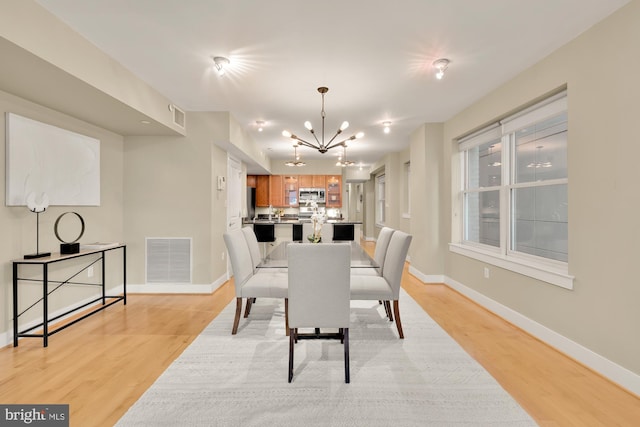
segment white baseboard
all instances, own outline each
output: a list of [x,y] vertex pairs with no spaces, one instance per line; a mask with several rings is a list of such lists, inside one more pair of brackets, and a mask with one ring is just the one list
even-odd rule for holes
[[409,272],[420,280],[424,283],[445,283],[445,275],[426,275],[421,272],[410,265],[409,268]]
[[624,388],[640,396],[640,376],[583,346],[519,313],[448,277],[444,283],[501,317],[554,348],[572,358]]
[[138,284],[127,284],[127,293],[136,294],[134,293],[145,294],[208,294],[212,293],[228,280],[225,274],[210,284],[194,284],[174,283],[176,284],[166,283]]
[[640,375],[629,370],[558,333],[544,326],[514,310],[495,301],[455,280],[443,275],[426,275],[411,266],[409,272],[425,283],[443,283],[459,292],[488,310],[516,326],[550,346],[563,353],[629,391],[640,396]]

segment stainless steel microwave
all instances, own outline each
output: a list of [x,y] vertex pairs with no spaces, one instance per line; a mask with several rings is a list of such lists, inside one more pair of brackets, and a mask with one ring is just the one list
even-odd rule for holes
[[299,188],[299,200],[300,204],[308,202],[314,201],[318,203],[325,203],[325,188]]

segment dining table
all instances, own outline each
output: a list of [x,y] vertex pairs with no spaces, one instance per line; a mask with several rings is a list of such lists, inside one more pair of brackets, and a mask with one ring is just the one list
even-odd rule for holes
[[[288,253],[287,248],[291,245],[301,244],[301,242],[289,241],[282,241],[275,246],[257,266],[257,268],[287,268],[288,264]],[[373,259],[357,241],[349,241],[347,242],[340,242],[340,244],[349,244],[351,249],[350,254],[350,265],[351,269],[364,268],[379,268],[378,264]],[[313,243],[322,245],[326,243]]]

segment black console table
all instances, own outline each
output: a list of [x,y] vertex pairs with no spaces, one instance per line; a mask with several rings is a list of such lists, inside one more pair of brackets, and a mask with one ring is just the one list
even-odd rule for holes
[[[48,347],[48,337],[68,327],[85,318],[121,301],[126,305],[126,244],[114,244],[94,249],[83,250],[75,254],[63,254],[55,253],[50,256],[41,258],[13,260],[13,335],[14,347],[18,345],[18,337],[33,337],[42,338],[44,347]],[[101,296],[49,319],[48,300],[50,294],[66,284],[85,285],[101,287]],[[106,295],[105,282],[106,269],[105,264],[105,252],[122,249],[123,281],[123,295]],[[98,254],[97,258],[91,260],[79,270],[63,281],[54,281],[49,279],[49,265],[73,259],[90,256]],[[43,293],[40,299],[21,312],[19,312],[18,295],[18,288],[19,282],[42,282]],[[39,302],[43,304],[42,321],[43,322],[20,331],[18,322],[20,317]],[[101,264],[101,283],[88,283],[72,281],[78,275],[100,261]],[[63,317],[92,305],[98,302],[102,303],[91,308],[80,316],[52,330],[49,329],[49,324]],[[42,266],[42,277],[37,279],[28,277],[20,277],[20,266],[37,265]],[[33,333],[32,331],[42,328],[42,333]],[[49,289],[50,282],[56,285],[53,289]]]

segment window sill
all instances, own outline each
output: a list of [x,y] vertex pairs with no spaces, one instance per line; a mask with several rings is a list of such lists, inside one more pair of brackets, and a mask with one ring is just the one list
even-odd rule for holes
[[574,276],[569,275],[567,271],[563,271],[559,269],[555,269],[549,266],[530,262],[530,261],[511,258],[507,258],[499,254],[461,244],[449,243],[449,250],[454,253],[458,254],[484,262],[539,280],[567,289],[572,290],[573,288]]

